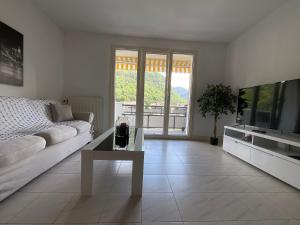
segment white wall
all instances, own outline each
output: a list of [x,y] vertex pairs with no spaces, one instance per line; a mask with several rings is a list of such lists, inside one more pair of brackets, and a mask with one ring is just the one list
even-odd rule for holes
[[[224,77],[226,46],[225,44],[218,44],[194,42],[171,41],[167,40],[151,39],[138,38],[96,34],[75,32],[66,32],[65,37],[65,72],[64,95],[93,95],[102,96],[104,100],[104,108],[103,129],[109,128],[109,102],[111,59],[111,46],[114,45],[161,48],[171,48],[198,51],[197,64],[197,73],[194,79],[196,88],[194,91],[196,100],[207,83],[215,83],[222,82]],[[194,118],[193,131],[194,136],[210,136],[212,131],[212,120],[206,119],[202,119],[198,111],[196,101],[192,103],[195,105],[193,115]]]
[[231,43],[228,49],[227,63],[226,83],[230,84],[237,88],[290,79],[300,78],[300,0],[291,0],[286,3]]
[[34,98],[58,98],[62,97],[63,79],[63,32],[53,23],[48,19],[41,10],[36,7],[34,3],[29,0],[0,0],[0,20],[4,23],[20,32],[24,35],[24,87],[19,87],[2,84],[0,84],[0,96],[22,96]]

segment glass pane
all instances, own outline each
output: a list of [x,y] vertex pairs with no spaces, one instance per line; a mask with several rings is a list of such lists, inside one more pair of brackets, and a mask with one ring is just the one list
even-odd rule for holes
[[180,54],[173,54],[172,67],[171,79],[170,98],[169,118],[168,133],[170,135],[187,135],[188,126],[188,117],[190,97],[190,81],[192,73],[193,57],[192,55]]
[[159,54],[148,54],[147,52],[146,57],[145,73],[144,92],[144,120],[143,122],[145,130],[144,129],[145,134],[163,134],[164,118],[164,109],[165,95],[166,73],[166,65],[167,55]]
[[116,50],[115,55],[115,115],[115,122],[119,116],[125,116],[128,118],[130,126],[135,126],[136,122],[136,106],[137,84],[137,75],[138,55],[138,51],[128,50]]

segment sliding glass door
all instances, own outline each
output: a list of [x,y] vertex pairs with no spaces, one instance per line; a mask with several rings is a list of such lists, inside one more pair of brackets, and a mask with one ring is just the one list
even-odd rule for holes
[[188,135],[188,128],[190,105],[191,84],[192,72],[193,59],[193,55],[181,54],[172,54],[172,69],[170,77],[170,98],[169,111],[168,134],[171,135]]
[[128,118],[130,126],[136,126],[136,114],[137,92],[138,68],[138,50],[125,50],[121,49],[115,51],[115,74],[114,81],[115,79],[114,90],[114,94],[115,98],[114,105],[115,116],[114,117],[114,122],[119,118],[117,117],[125,116]]
[[114,121],[120,116],[124,116],[128,117],[131,126],[144,127],[145,135],[158,136],[185,136],[189,134],[189,124],[191,85],[193,62],[193,55],[189,54],[173,53],[172,51],[150,50],[145,49],[133,50],[115,49],[114,79],[115,113]]
[[146,52],[145,56],[145,60],[144,85],[144,104],[143,108],[144,114],[143,119],[144,133],[152,135],[164,135],[164,124],[166,100],[166,91],[167,69],[167,54],[158,54],[150,53]]

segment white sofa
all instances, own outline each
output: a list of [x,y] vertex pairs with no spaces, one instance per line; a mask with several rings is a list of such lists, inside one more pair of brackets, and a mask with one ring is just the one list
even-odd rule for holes
[[0,97],[0,202],[36,177],[50,168],[65,158],[85,145],[92,140],[91,129],[91,125],[93,121],[93,113],[73,113],[75,120],[55,123],[52,120],[49,104],[54,101],[40,100],[33,100],[25,98],[11,97]]

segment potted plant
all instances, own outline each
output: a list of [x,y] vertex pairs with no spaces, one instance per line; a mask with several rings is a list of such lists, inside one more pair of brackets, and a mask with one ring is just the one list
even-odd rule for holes
[[200,112],[204,118],[205,116],[209,115],[213,116],[214,120],[213,138],[212,136],[210,139],[210,143],[213,145],[218,145],[217,130],[217,122],[220,118],[220,116],[224,114],[227,115],[229,112],[233,114],[235,111],[236,96],[232,90],[230,86],[225,86],[222,84],[218,84],[216,85],[208,85],[207,88],[202,95],[197,101],[199,105]]

